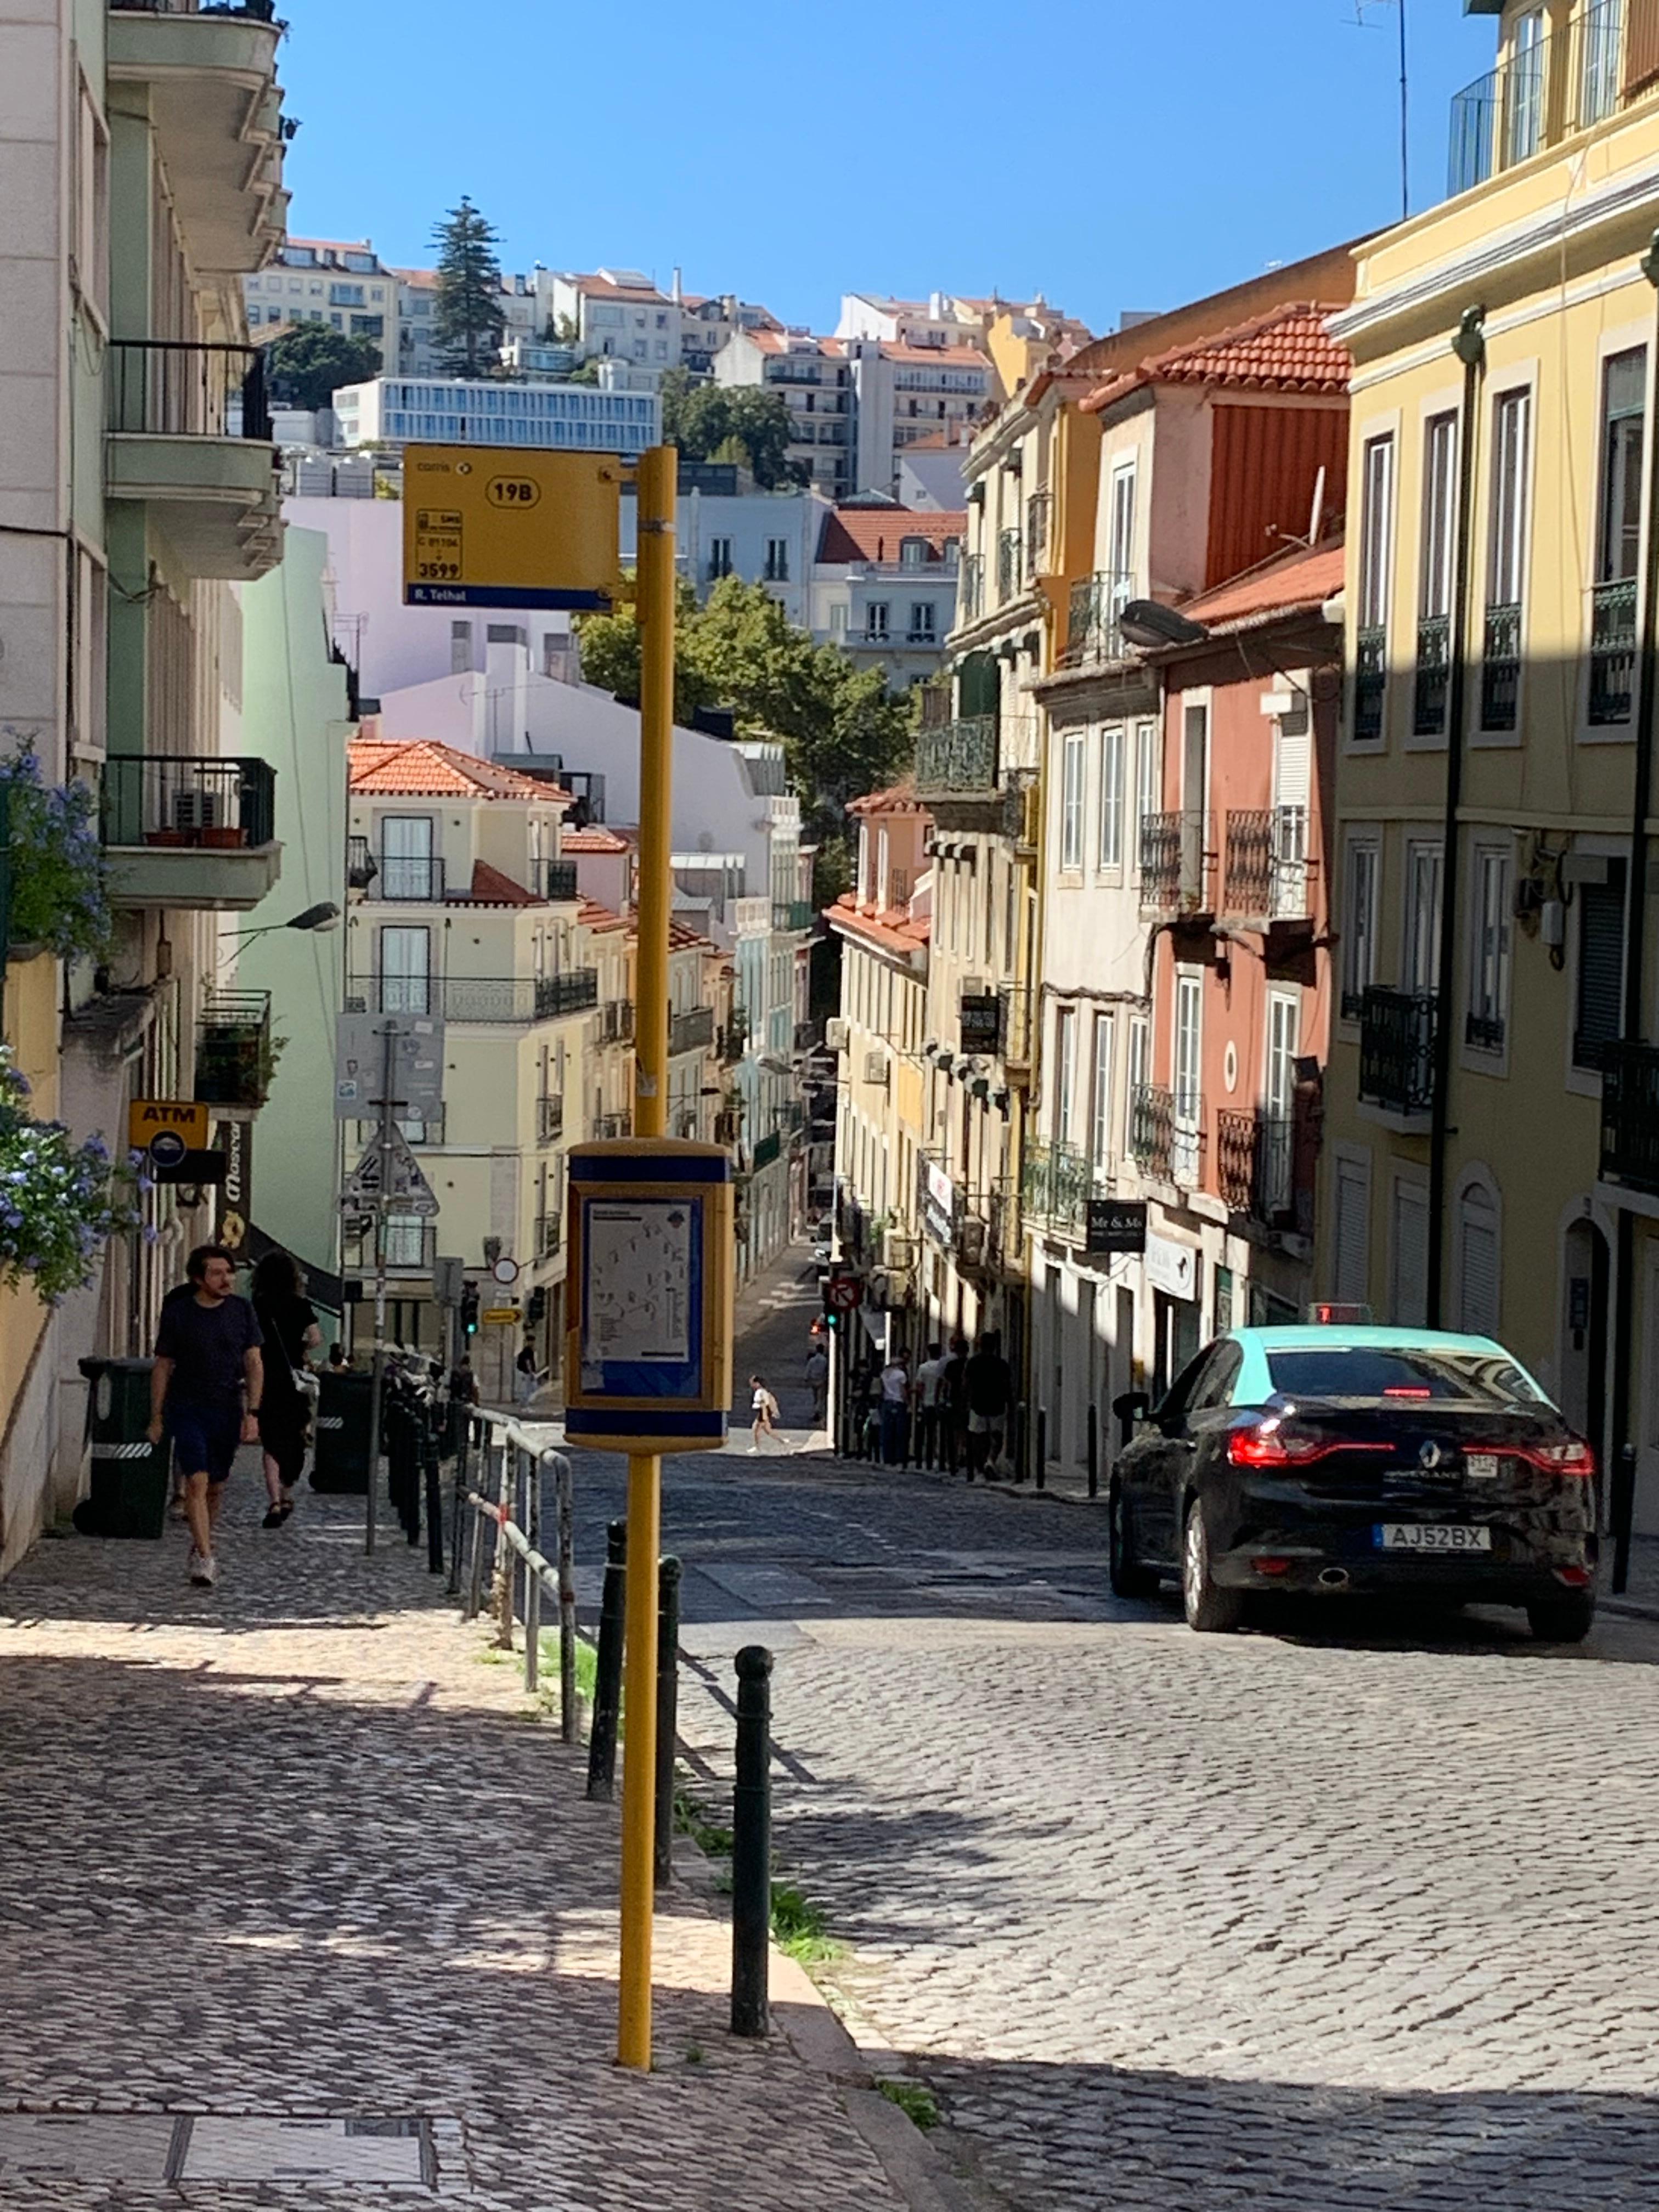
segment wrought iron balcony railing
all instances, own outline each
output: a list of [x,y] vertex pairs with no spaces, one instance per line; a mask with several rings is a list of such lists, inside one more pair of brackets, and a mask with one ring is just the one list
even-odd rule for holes
[[1382,626],[1362,627],[1357,633],[1353,717],[1353,736],[1356,743],[1379,740],[1383,733],[1387,679],[1387,632]]
[[142,340],[112,340],[106,350],[107,425],[111,432],[175,437],[236,438],[270,444],[272,433],[263,349],[251,345]]
[[1488,606],[1486,611],[1481,695],[1481,728],[1487,731],[1511,731],[1516,728],[1521,660],[1522,606],[1517,603]]
[[1295,1118],[1257,1112],[1217,1111],[1217,1176],[1219,1195],[1236,1211],[1271,1229],[1306,1232],[1311,1228],[1313,1214],[1313,1178],[1304,1133]]
[[1628,724],[1632,717],[1638,645],[1638,580],[1633,577],[1601,583],[1594,586],[1588,716],[1590,725],[1602,726]]
[[669,1050],[672,1056],[706,1049],[713,1044],[714,1036],[714,1014],[712,1006],[701,1006],[671,1014],[669,1031]]
[[1651,73],[1623,66],[1627,0],[1599,0],[1577,14],[1571,24],[1523,46],[1516,39],[1498,65],[1456,94],[1451,103],[1448,189],[1454,197],[1522,162],[1577,131],[1587,129],[1613,113],[1625,100],[1650,88]]
[[797,899],[773,902],[773,929],[781,933],[797,933],[811,929],[815,921],[815,911],[810,900]]
[[224,850],[266,846],[275,839],[275,770],[264,759],[161,755],[113,755],[106,759],[101,777],[101,830],[106,846],[197,847]]
[[445,862],[441,857],[428,854],[390,854],[382,852],[378,860],[378,877],[371,887],[370,896],[386,902],[413,903],[443,902],[447,896]]
[[1443,735],[1446,732],[1449,684],[1449,616],[1442,615],[1419,617],[1417,631],[1417,653],[1413,696],[1413,734],[1421,738]]
[[1601,1153],[1601,1172],[1603,1179],[1650,1194],[1659,1194],[1659,1046],[1635,1042],[1620,1042],[1603,1048]]
[[1227,813],[1224,847],[1223,907],[1227,915],[1242,919],[1279,921],[1306,918],[1310,907],[1310,873],[1313,865],[1308,855],[1308,809],[1298,805]]
[[999,736],[996,716],[960,718],[939,727],[923,729],[917,733],[915,775],[918,792],[921,794],[988,792],[994,790],[998,782]]
[[1149,815],[1142,820],[1139,853],[1142,910],[1165,915],[1210,912],[1213,900],[1212,854],[1208,844],[1208,816],[1200,809]]
[[1361,1041],[1360,1098],[1406,1116],[1428,1113],[1431,1104],[1437,1001],[1434,993],[1407,992],[1373,984],[1364,992],[1360,1010]]
[[631,999],[605,1000],[600,1011],[600,1042],[631,1042],[635,1032],[635,1006]]
[[1053,491],[1045,488],[1032,492],[1026,500],[1025,564],[1028,575],[1033,578],[1048,573],[1049,568],[1053,505]]
[[204,1002],[197,1029],[195,1100],[199,1103],[228,1108],[256,1109],[264,1104],[274,1068],[270,992],[212,991]]
[[1069,667],[1123,659],[1125,647],[1120,627],[1120,614],[1133,595],[1133,578],[1125,572],[1107,571],[1096,573],[1073,584],[1070,594],[1066,639],[1060,658],[1061,665]]
[[592,1136],[595,1140],[609,1140],[629,1136],[632,1129],[631,1114],[622,1112],[595,1116],[592,1124]]
[[1141,1085],[1133,1087],[1129,1099],[1130,1153],[1144,1176],[1192,1188],[1198,1184],[1205,1146],[1202,1097],[1194,1091],[1180,1092],[1158,1085]]
[[578,885],[578,865],[574,860],[556,860],[544,863],[543,895],[550,902],[568,902],[576,901],[580,896]]
[[1087,1154],[1068,1143],[1037,1140],[1026,1143],[1022,1161],[1021,1201],[1026,1216],[1079,1240],[1085,1231],[1088,1201],[1094,1195],[1109,1195],[1109,1177],[1103,1171],[1098,1174]]
[[354,979],[348,986],[348,996],[359,1010],[434,1015],[450,1022],[491,1024],[527,1024],[586,1011],[597,1004],[597,971],[585,969],[548,977],[441,977],[418,973]]

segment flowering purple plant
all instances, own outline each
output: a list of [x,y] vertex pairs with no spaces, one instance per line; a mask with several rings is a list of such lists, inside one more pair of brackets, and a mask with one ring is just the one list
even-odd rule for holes
[[15,1066],[10,1048],[0,1044],[0,1286],[30,1283],[42,1298],[52,1304],[91,1281],[99,1252],[110,1237],[138,1224],[131,1172],[113,1164],[106,1146],[96,1135],[77,1145],[64,1123],[35,1120],[27,1113],[28,1084]]
[[[11,885],[10,942],[45,945],[63,957],[100,957],[107,951],[112,929],[103,848],[99,834],[95,794],[78,781],[62,787],[45,785],[32,741],[24,738],[15,751],[0,760],[0,788],[9,793]],[[13,733],[0,728],[0,750]]]

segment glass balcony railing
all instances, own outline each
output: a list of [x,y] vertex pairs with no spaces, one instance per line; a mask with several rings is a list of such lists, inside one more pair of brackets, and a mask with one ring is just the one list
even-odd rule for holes
[[1454,95],[1450,113],[1448,190],[1455,197],[1521,163],[1576,132],[1593,127],[1652,86],[1659,70],[1659,16],[1648,0],[1592,0],[1563,27],[1543,33],[1544,12],[1522,14],[1496,67]]

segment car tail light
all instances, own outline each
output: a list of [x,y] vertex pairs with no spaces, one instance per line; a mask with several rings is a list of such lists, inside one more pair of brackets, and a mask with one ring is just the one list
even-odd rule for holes
[[1504,1443],[1484,1447],[1467,1447],[1465,1453],[1466,1461],[1472,1452],[1488,1451],[1498,1456],[1516,1458],[1548,1474],[1569,1479],[1594,1480],[1597,1468],[1593,1447],[1579,1437],[1569,1437],[1557,1443],[1540,1445]]
[[1589,1586],[1594,1580],[1592,1571],[1584,1566],[1564,1566],[1554,1569],[1555,1578],[1566,1587],[1580,1589]]
[[1228,1457],[1232,1465],[1259,1468],[1306,1465],[1342,1451],[1364,1451],[1371,1448],[1361,1443],[1335,1442],[1313,1435],[1285,1431],[1278,1419],[1271,1419],[1255,1425],[1237,1429],[1228,1437]]
[[1285,1575],[1289,1571],[1291,1562],[1288,1558],[1277,1556],[1254,1557],[1250,1563],[1252,1571],[1265,1577],[1277,1577]]
[[1393,1399],[1411,1399],[1427,1400],[1432,1396],[1431,1387],[1425,1385],[1389,1385],[1384,1387],[1383,1396]]

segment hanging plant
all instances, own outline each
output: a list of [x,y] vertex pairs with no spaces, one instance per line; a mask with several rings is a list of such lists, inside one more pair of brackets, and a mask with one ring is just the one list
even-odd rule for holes
[[[43,784],[38,756],[27,738],[16,751],[0,760],[0,811],[9,817],[9,944],[44,945],[64,958],[105,957],[108,950],[112,929],[103,848],[99,836],[96,795],[79,781],[60,787]],[[0,728],[0,747],[15,734]]]
[[35,1120],[28,1111],[30,1087],[7,1046],[0,1045],[0,1287],[29,1285],[49,1304],[90,1283],[100,1250],[111,1236],[137,1227],[139,1183],[129,1168],[113,1162],[106,1145],[95,1136],[78,1145],[63,1123]]

